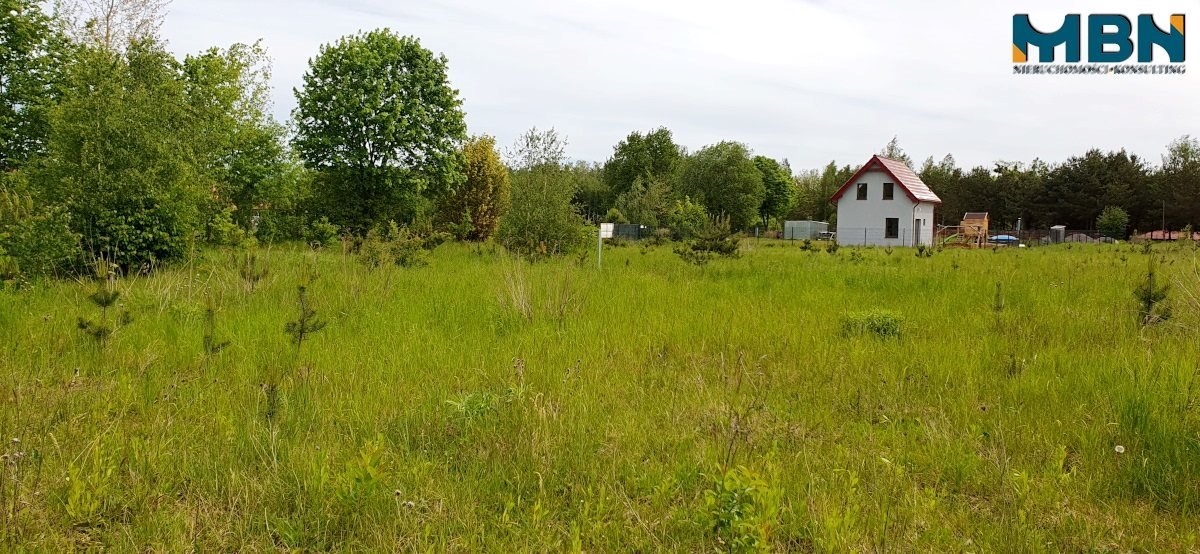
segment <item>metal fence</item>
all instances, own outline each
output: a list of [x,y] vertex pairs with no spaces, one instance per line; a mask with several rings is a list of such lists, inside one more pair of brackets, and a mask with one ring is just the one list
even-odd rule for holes
[[989,229],[985,239],[976,244],[972,237],[965,237],[954,228],[938,230],[935,241],[938,245],[950,247],[955,246],[1012,246],[1023,245],[1028,247],[1057,244],[1100,244],[1117,242],[1097,230],[1074,230],[1063,228],[1039,229]]

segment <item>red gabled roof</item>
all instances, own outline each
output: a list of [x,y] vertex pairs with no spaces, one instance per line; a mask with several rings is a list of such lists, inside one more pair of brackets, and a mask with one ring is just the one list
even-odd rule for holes
[[939,197],[922,182],[918,175],[903,162],[875,155],[831,197],[831,201],[836,202],[850,187],[858,182],[865,173],[878,170],[885,171],[913,202],[925,202],[939,204],[943,203]]

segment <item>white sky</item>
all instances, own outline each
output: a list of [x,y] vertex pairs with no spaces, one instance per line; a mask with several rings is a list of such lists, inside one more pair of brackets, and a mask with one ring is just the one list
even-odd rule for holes
[[262,38],[274,61],[275,113],[283,121],[295,104],[293,91],[320,45],[359,31],[382,27],[420,38],[424,47],[448,56],[452,85],[461,91],[470,132],[492,134],[505,146],[530,126],[554,127],[569,138],[568,156],[602,162],[629,132],[667,126],[690,151],[724,139],[743,141],[761,155],[789,159],[796,170],[821,166],[833,158],[844,164],[860,164],[895,135],[915,161],[952,153],[965,168],[998,160],[1061,160],[1090,148],[1126,148],[1157,163],[1167,143],[1183,134],[1200,135],[1200,54],[1189,43],[1189,73],[1182,76],[1013,76],[1011,58],[1011,15],[1028,12],[1038,29],[1055,30],[1067,13],[1154,14],[1164,29],[1171,12],[1190,15],[1189,35],[1200,35],[1200,0],[971,2],[930,0],[925,2],[802,0],[402,0],[174,0],[162,33],[178,54]]

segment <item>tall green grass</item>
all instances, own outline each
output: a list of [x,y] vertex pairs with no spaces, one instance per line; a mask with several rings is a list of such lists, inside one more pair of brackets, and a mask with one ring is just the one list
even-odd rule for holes
[[[746,241],[740,260],[716,260],[701,270],[678,259],[668,246],[608,248],[599,272],[593,254],[529,265],[483,247],[443,244],[424,268],[369,268],[350,255],[285,248],[257,252],[268,271],[252,290],[241,278],[242,255],[213,250],[183,267],[118,281],[120,307],[134,317],[101,344],[77,328],[77,319],[94,315],[94,283],[46,283],[0,294],[0,452],[0,548],[43,550],[102,547],[118,550],[178,550],[695,551],[752,548],[829,551],[1196,550],[1200,516],[1200,374],[1195,259],[1191,250],[1159,246],[1158,276],[1172,281],[1173,318],[1143,328],[1133,290],[1146,273],[1146,254],[1129,246],[950,251],[919,259],[907,250],[802,251],[790,243]],[[297,286],[326,326],[297,348],[283,328],[297,317]],[[894,316],[900,333],[843,332],[844,322],[871,313]],[[205,335],[227,346],[206,350]]]

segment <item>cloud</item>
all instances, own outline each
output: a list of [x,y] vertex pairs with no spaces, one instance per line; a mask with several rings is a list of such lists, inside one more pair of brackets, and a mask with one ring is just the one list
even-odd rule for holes
[[[571,157],[603,162],[614,144],[630,132],[665,125],[691,150],[723,140],[741,140],[763,155],[789,159],[795,168],[818,167],[832,159],[853,165],[881,148],[895,134],[914,159],[953,153],[962,165],[989,164],[995,160],[1063,159],[1091,148],[1126,148],[1155,161],[1170,140],[1186,133],[1198,134],[1200,81],[1194,73],[1177,77],[1013,77],[1009,61],[1013,5],[951,1],[834,3],[818,0],[748,0],[738,3],[715,0],[508,1],[440,0],[398,3],[383,0],[301,1],[176,0],[162,32],[179,54],[262,38],[275,60],[273,85],[276,116],[287,119],[309,58],[338,37],[382,26],[420,38],[424,46],[449,58],[452,84],[461,91],[471,132],[492,134],[507,144],[531,126],[555,127],[568,137]],[[1173,13],[1181,8],[1169,2],[1064,1],[1040,2],[1029,12],[1034,21],[1059,22],[1065,13]]]

